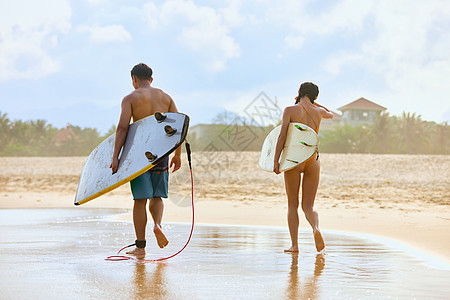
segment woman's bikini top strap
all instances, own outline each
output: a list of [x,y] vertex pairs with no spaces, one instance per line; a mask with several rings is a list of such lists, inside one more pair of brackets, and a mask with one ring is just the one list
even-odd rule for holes
[[[306,108],[302,105],[304,104],[300,103],[303,108],[304,108],[307,114],[313,121],[315,125],[315,130],[317,134],[318,130],[318,127],[316,122],[312,116],[311,117],[310,111],[313,107],[312,105],[311,108],[308,110],[306,110]],[[300,124],[306,117],[306,115],[301,119]]]

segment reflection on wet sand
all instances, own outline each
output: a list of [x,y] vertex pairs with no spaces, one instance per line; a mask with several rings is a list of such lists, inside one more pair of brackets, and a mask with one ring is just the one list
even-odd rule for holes
[[[299,253],[292,253],[292,260],[289,275],[288,287],[286,293],[288,299],[319,299],[318,295],[319,289],[317,286],[318,278],[322,273],[325,266],[325,256],[321,253],[317,254],[315,261],[314,273],[306,277],[305,283],[301,283],[298,275],[299,269],[298,263],[299,259]],[[304,270],[305,273],[309,270]]]
[[[161,263],[147,263],[132,261],[111,262],[103,260],[134,238],[131,224],[106,220],[105,216],[119,212],[100,210],[41,210],[0,210],[0,252],[9,254],[0,256],[0,287],[2,299],[60,299],[62,294],[67,299],[268,299],[399,298],[445,299],[449,291],[450,271],[435,269],[395,248],[360,237],[323,232],[327,241],[327,253],[317,255],[311,235],[300,231],[300,254],[287,254],[282,251],[289,241],[287,228],[197,225],[190,245],[177,257]],[[167,224],[167,235],[172,241],[167,248],[159,249],[157,245],[149,246],[147,259],[162,257],[175,252],[184,245],[190,230],[190,224]]]
[[164,272],[166,267],[166,263],[164,262],[148,264],[139,262],[135,263],[134,281],[133,279],[134,287],[134,299],[168,299],[168,282],[165,276]]

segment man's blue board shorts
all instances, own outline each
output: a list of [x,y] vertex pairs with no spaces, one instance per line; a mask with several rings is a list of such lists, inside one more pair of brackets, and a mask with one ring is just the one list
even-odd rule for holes
[[168,184],[169,180],[168,163],[168,159],[164,159],[161,163],[134,179],[130,181],[130,184],[134,200],[139,199],[151,199],[157,197],[168,198]]

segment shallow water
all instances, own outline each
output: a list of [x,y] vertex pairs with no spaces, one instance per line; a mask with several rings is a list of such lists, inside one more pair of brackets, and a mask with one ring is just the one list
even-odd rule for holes
[[[357,299],[361,298],[422,299],[447,299],[450,294],[450,271],[431,267],[421,260],[389,245],[358,236],[328,232],[322,232],[328,247],[323,255],[315,252],[311,231],[301,231],[301,253],[296,255],[282,253],[284,248],[289,245],[289,237],[286,228],[197,225],[190,245],[177,257],[161,263],[146,263],[131,261],[105,262],[104,257],[116,254],[118,249],[134,241],[134,232],[132,224],[114,221],[111,217],[125,211],[121,210],[73,208],[66,209],[0,210],[0,299],[308,299]],[[168,224],[163,227],[171,242],[165,250],[158,250],[154,238],[149,238],[147,244],[147,260],[172,254],[183,246],[189,233],[190,224]]]

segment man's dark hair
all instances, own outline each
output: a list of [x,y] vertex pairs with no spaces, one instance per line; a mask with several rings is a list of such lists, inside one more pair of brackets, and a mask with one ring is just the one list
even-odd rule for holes
[[299,95],[298,95],[296,103],[298,103],[303,96],[307,96],[310,99],[311,103],[314,103],[315,99],[316,100],[319,93],[319,89],[318,86],[311,82],[305,82],[301,84],[299,91]]
[[153,72],[151,68],[145,64],[143,63],[139,63],[132,68],[131,73],[132,77],[133,75],[135,76],[141,80],[151,80],[152,74]]

